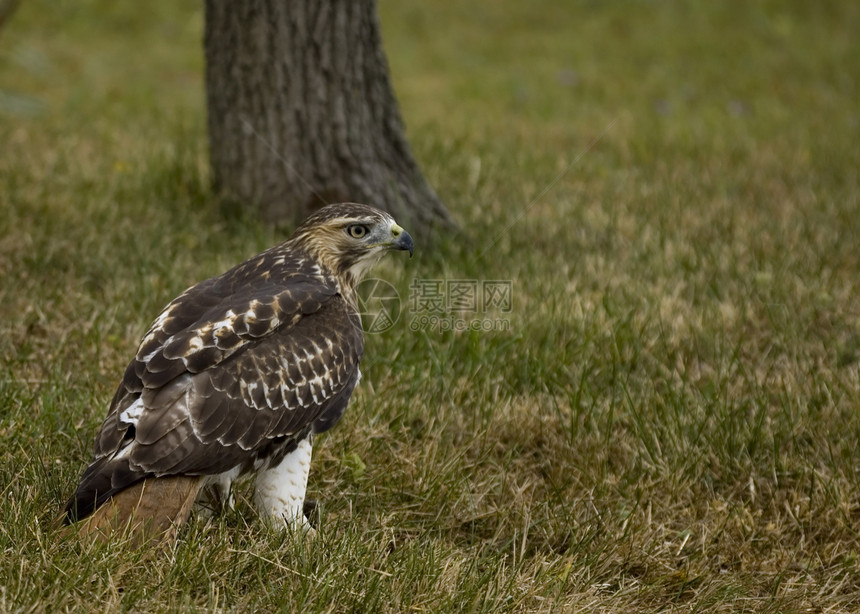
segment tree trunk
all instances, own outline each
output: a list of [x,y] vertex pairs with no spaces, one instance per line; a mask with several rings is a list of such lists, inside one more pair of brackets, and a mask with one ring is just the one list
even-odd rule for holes
[[205,46],[208,119],[211,162],[216,190],[232,201],[258,207],[264,219],[271,222],[294,221],[329,202],[362,201],[390,211],[403,225],[454,225],[448,213],[419,170],[405,138],[403,125],[390,83],[387,63],[382,47],[375,0],[206,0]]

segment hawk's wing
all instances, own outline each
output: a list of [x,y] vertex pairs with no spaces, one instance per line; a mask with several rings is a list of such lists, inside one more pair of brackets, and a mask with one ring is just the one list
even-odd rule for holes
[[[248,468],[283,449],[285,443],[305,436],[309,431],[327,429],[326,419],[341,414],[358,379],[363,340],[359,316],[340,294],[334,282],[317,275],[298,275],[267,281],[236,269],[191,288],[166,307],[145,336],[118,389],[96,441],[95,455],[66,511],[72,520],[84,517],[113,494],[147,476],[184,474],[197,475],[217,474],[238,465]],[[253,260],[245,267],[254,271]]]

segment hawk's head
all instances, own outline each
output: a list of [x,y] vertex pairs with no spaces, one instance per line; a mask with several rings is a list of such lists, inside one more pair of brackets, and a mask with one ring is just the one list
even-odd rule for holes
[[307,250],[324,266],[354,287],[387,250],[408,250],[411,257],[414,247],[412,237],[387,213],[371,206],[354,203],[341,203],[326,206],[311,215],[297,228],[290,242]]

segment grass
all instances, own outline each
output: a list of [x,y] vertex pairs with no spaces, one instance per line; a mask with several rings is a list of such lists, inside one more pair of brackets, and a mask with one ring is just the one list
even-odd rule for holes
[[176,545],[162,554],[58,538],[48,525],[88,460],[91,442],[127,360],[158,309],[190,283],[212,275],[280,240],[284,233],[220,208],[208,192],[200,3],[151,2],[144,8],[108,3],[24,1],[0,39],[0,611],[195,610],[561,612],[843,612],[860,610],[860,302],[860,183],[860,67],[855,54],[860,11],[853,3],[764,2],[382,3],[386,47],[411,142],[428,177],[463,226],[463,235],[428,250],[417,228],[414,260],[392,259],[377,271],[407,298],[412,279],[512,280],[513,310],[485,314],[511,324],[504,332],[411,331],[408,311],[384,334],[369,335],[364,379],[342,424],[318,441],[309,494],[322,502],[320,533],[313,543],[267,532],[244,495],[235,512],[213,522],[193,521]]

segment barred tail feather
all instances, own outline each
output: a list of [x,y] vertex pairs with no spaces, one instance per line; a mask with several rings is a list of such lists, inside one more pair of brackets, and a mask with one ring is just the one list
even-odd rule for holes
[[139,545],[153,541],[160,541],[173,538],[179,526],[187,521],[202,483],[202,478],[198,476],[169,476],[165,477],[152,477],[138,482],[114,495],[91,514],[75,525],[69,526],[67,530],[76,531],[78,535],[109,538],[115,535],[127,535],[134,543]]

